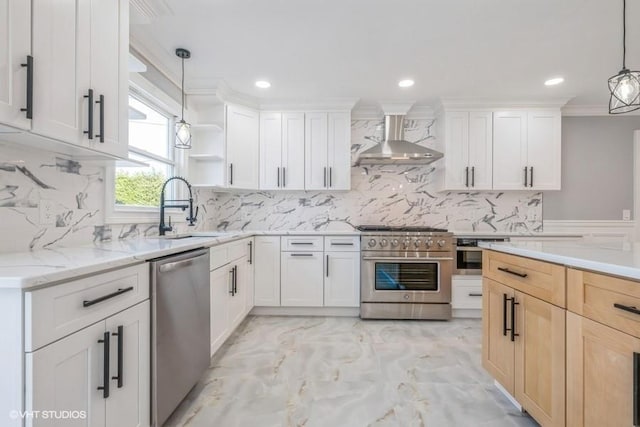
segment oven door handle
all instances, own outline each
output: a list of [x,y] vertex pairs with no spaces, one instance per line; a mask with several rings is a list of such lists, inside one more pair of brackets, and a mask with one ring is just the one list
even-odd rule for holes
[[413,262],[436,261],[453,261],[453,257],[423,257],[419,258],[415,257],[408,258],[402,257],[362,257],[362,261],[388,261]]
[[456,247],[456,250],[459,251],[467,251],[471,252],[476,251],[481,251],[484,249],[480,247]]

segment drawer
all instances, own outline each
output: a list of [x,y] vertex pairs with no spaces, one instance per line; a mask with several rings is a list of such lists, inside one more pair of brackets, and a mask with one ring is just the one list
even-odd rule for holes
[[470,279],[466,278],[460,279],[452,278],[452,309],[473,309],[482,310],[482,279],[479,275],[477,278]]
[[281,239],[281,245],[282,251],[324,251],[324,236],[282,236]]
[[568,310],[634,336],[640,338],[640,282],[615,277],[607,275],[568,268],[567,273],[567,302]]
[[30,292],[25,292],[25,351],[30,352],[101,320],[149,298],[149,265],[145,263],[104,273]]
[[360,236],[324,236],[324,250],[329,251],[356,252],[360,251]]
[[566,292],[565,267],[561,265],[503,253],[489,250],[483,250],[483,276],[487,277],[522,292],[538,298],[560,307],[566,307]]
[[228,244],[223,244],[218,246],[214,246],[210,248],[210,271],[216,270],[216,269],[221,267],[229,263],[228,248]]
[[230,262],[238,259],[244,256],[249,256],[249,243],[253,241],[253,239],[241,239],[243,240],[236,241],[228,244],[228,258]]

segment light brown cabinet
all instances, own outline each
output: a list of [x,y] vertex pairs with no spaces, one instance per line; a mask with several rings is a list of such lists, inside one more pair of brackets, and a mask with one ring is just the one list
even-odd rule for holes
[[485,268],[483,280],[483,367],[543,426],[565,426],[565,309],[528,293],[542,295],[553,301],[564,301],[564,267],[557,265],[485,250],[483,262]]

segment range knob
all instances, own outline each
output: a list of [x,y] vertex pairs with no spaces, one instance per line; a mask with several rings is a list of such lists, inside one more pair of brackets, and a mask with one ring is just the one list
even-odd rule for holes
[[382,239],[380,242],[380,246],[383,247],[387,246],[388,242],[386,239]]
[[414,243],[414,246],[417,248],[419,248],[422,242],[420,239],[416,239]]
[[446,242],[444,239],[441,239],[440,241],[439,239],[437,243],[440,248],[441,248],[445,246]]
[[374,239],[370,239],[368,243],[369,248],[370,247],[374,247],[376,244],[376,240]]
[[394,247],[398,246],[399,242],[399,240],[397,239],[392,239],[391,242],[391,246]]
[[433,240],[429,239],[425,242],[427,248],[431,248],[429,247],[433,246]]

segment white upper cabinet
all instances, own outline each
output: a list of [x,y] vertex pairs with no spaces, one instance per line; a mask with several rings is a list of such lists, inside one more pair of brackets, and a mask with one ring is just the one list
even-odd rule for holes
[[470,189],[485,190],[492,188],[492,112],[446,112],[445,117],[445,165],[444,190],[466,190]]
[[561,116],[559,110],[541,110],[539,111],[506,111],[494,113],[493,163],[494,165],[493,188],[499,190],[558,190],[561,186]]
[[128,0],[105,1],[97,0],[80,0],[61,2],[53,2],[46,0],[33,0],[32,9],[34,72],[34,105],[32,129],[34,133],[73,144],[120,156],[126,156],[127,151],[128,33]]
[[307,113],[305,123],[305,186],[307,190],[350,190],[350,134],[351,130],[350,123],[350,113]]
[[292,190],[304,190],[304,176],[305,122],[304,113],[260,113],[260,189],[277,190],[283,189]]
[[258,111],[245,107],[234,105],[226,105],[226,138],[227,184],[229,188],[252,189],[259,189],[259,141],[260,137],[259,126],[260,119]]
[[0,123],[23,129],[30,129],[31,125],[27,112],[22,110],[27,108],[27,93],[28,73],[32,71],[26,65],[31,52],[31,2],[23,0],[0,0]]

